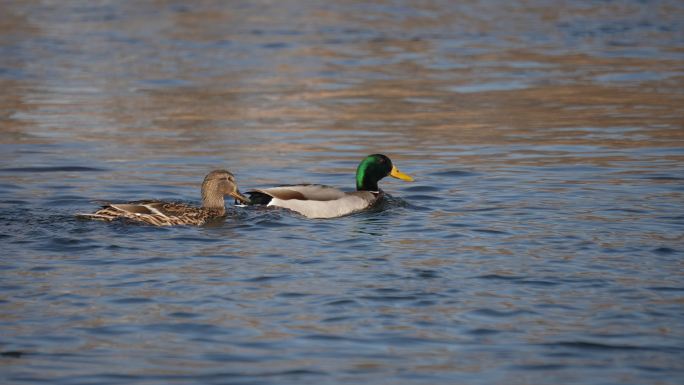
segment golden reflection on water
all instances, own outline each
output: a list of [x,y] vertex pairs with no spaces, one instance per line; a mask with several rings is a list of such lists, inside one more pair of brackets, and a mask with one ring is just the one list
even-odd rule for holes
[[[446,14],[430,3],[421,7],[425,17],[409,18],[399,23],[382,17],[373,20],[372,30],[365,18],[348,20],[344,9],[308,10],[287,24],[270,11],[263,15],[222,7],[199,8],[189,12],[162,12],[159,18],[141,21],[148,9],[129,9],[131,17],[100,23],[55,23],[59,16],[14,17],[20,3],[12,3],[0,24],[0,32],[19,36],[18,45],[29,52],[30,60],[6,63],[12,70],[39,73],[63,65],[56,80],[43,73],[25,81],[2,78],[2,143],[48,143],[60,140],[107,144],[108,148],[124,149],[128,159],[162,153],[178,157],[217,156],[232,150],[253,160],[247,153],[328,153],[340,143],[359,147],[353,156],[376,147],[390,153],[421,153],[415,149],[437,146],[572,145],[616,148],[669,147],[684,140],[681,61],[666,57],[612,57],[601,54],[544,52],[551,47],[503,48],[473,43],[466,27],[461,52],[450,47],[459,38],[452,25],[469,21],[463,7]],[[197,62],[190,56],[168,54],[174,43],[185,41],[195,53],[194,44],[208,44]],[[346,23],[354,25],[340,35],[341,42],[329,42],[335,35],[320,37],[314,34],[328,24],[333,28]],[[563,12],[556,9],[525,10],[541,15],[542,24],[552,28]],[[58,38],[57,55],[33,47],[37,39]],[[315,138],[308,142],[288,141],[287,137],[270,136],[279,132]],[[470,26],[484,32],[495,24],[485,17]],[[369,31],[404,31],[379,38],[364,38]],[[621,81],[620,75],[643,75],[645,80]],[[380,134],[378,138],[357,136],[360,130]],[[263,44],[282,43],[284,47],[268,50]],[[101,36],[116,27],[115,39]],[[225,148],[234,144],[248,144],[248,149]],[[591,10],[571,9],[572,14],[583,15]],[[619,129],[611,136],[604,133],[606,129]],[[333,129],[335,135],[319,135]],[[123,36],[136,43],[127,45]],[[156,5],[164,10],[166,1]]]

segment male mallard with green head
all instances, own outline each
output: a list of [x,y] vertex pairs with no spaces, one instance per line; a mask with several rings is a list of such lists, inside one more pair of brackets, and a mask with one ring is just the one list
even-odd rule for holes
[[327,186],[310,184],[282,186],[278,187],[248,191],[252,204],[263,204],[269,206],[283,207],[299,213],[309,218],[331,218],[338,217],[369,208],[382,198],[383,192],[378,186],[378,181],[387,176],[391,176],[406,181],[413,181],[412,177],[399,171],[387,156],[380,154],[373,154],[362,160],[357,169],[356,176],[356,192],[344,192],[336,188]]
[[142,201],[120,204],[109,204],[92,214],[76,214],[81,218],[111,221],[119,218],[123,218],[158,226],[183,225],[201,225],[212,219],[219,218],[225,215],[225,207],[224,196],[228,195],[243,203],[249,203],[249,199],[240,193],[233,174],[225,170],[214,170],[205,177],[201,187],[202,207],[196,207],[180,203],[157,201]]

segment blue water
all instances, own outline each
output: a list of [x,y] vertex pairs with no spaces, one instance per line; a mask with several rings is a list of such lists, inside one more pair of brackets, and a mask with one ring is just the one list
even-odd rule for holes
[[[684,73],[684,9],[679,1],[529,2],[469,1],[335,3],[279,2],[3,1],[0,5],[0,345],[0,383],[11,384],[680,384],[684,379]],[[353,189],[355,167],[366,154],[385,152],[415,183],[388,178],[379,184],[391,196],[376,209],[336,219],[310,220],[284,210],[230,206],[226,219],[203,227],[157,227],[78,220],[73,214],[97,210],[101,202],[156,199],[198,203],[201,178],[215,167],[232,170],[242,190],[286,183],[321,183]]]

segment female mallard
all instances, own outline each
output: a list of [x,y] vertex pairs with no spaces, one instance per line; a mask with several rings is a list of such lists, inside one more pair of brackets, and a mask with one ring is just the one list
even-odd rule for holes
[[158,226],[181,225],[201,225],[211,219],[222,217],[225,213],[224,195],[228,195],[244,203],[249,203],[249,199],[238,191],[234,176],[226,170],[214,170],[205,177],[201,189],[202,207],[195,207],[180,203],[174,203],[159,201],[141,201],[122,204],[109,204],[92,214],[76,214],[82,218],[110,221],[119,218],[124,218]]
[[299,213],[309,218],[332,218],[345,215],[371,207],[383,197],[383,191],[378,188],[378,181],[388,175],[405,181],[413,181],[412,177],[399,171],[387,156],[380,154],[368,155],[359,165],[356,174],[356,192],[344,192],[336,188],[320,185],[293,185],[262,189],[258,189],[248,192],[252,204],[263,204],[270,206],[283,207]]

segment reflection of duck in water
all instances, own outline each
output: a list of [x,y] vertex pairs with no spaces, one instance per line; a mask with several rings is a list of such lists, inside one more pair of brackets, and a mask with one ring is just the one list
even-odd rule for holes
[[383,191],[378,188],[378,181],[388,175],[406,181],[413,181],[412,177],[399,171],[387,156],[379,154],[368,155],[359,165],[356,174],[356,182],[357,192],[345,192],[333,187],[309,184],[283,186],[264,189],[258,189],[247,192],[253,204],[260,204],[286,208],[299,213],[309,218],[332,218],[345,215],[371,207],[383,197]]
[[209,220],[221,217],[225,215],[224,195],[228,195],[246,204],[250,200],[239,192],[233,174],[225,170],[214,170],[205,177],[201,187],[202,207],[195,207],[180,203],[174,203],[158,201],[142,201],[120,204],[109,204],[92,214],[76,214],[81,218],[110,221],[119,218],[124,218],[157,226],[180,225],[202,225]]

